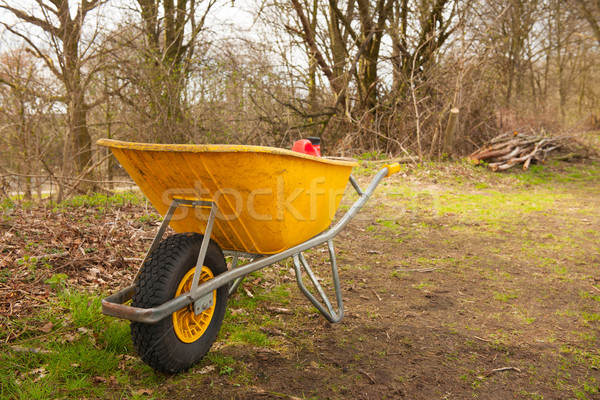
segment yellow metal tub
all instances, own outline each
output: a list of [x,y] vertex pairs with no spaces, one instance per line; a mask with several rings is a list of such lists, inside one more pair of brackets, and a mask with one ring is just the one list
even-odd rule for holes
[[[351,162],[330,160],[281,149],[265,147],[233,145],[188,145],[131,143],[105,139],[101,139],[96,144],[110,148],[118,160],[160,214],[165,215],[173,199],[205,200],[214,202],[219,210],[211,236],[222,249],[259,254],[276,254],[305,241],[326,229],[332,221],[348,181],[352,168],[358,164]],[[204,233],[209,210],[200,207],[192,209],[182,208],[172,217],[171,226],[178,232],[193,232]]]

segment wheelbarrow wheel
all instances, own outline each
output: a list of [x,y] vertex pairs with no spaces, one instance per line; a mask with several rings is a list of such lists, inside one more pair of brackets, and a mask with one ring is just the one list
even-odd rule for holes
[[[213,305],[198,315],[193,312],[193,304],[182,309],[154,324],[131,322],[132,339],[136,351],[142,360],[155,370],[170,374],[182,372],[202,359],[213,343],[220,329],[225,314],[228,295],[228,284],[213,291]],[[203,236],[195,233],[185,233],[171,236],[162,241],[144,264],[140,273],[132,300],[132,307],[149,308],[158,306],[188,291],[191,287]],[[211,240],[209,244],[199,282],[201,283],[226,271],[227,265],[219,246]]]

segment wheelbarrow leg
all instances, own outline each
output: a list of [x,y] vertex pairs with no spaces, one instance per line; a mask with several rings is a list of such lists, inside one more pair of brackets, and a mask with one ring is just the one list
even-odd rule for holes
[[[232,258],[230,265],[230,270],[236,269],[254,261],[264,256],[262,255],[243,252],[233,251],[224,251],[225,256],[231,256]],[[244,275],[237,278],[230,283],[229,290],[229,296],[232,296],[237,290],[239,286],[248,275]],[[244,262],[239,259],[242,258],[250,261]]]
[[[343,305],[334,247],[331,239],[327,241],[329,252],[335,293],[338,310],[334,311],[333,307],[329,299],[309,265],[303,253],[298,253],[293,256],[296,278],[298,286],[302,292],[330,323],[334,323],[338,322],[342,319],[344,314]],[[313,295],[303,283],[302,274],[303,267],[322,300],[322,303]]]
[[[230,296],[235,293],[238,287],[243,280],[244,280],[245,276],[236,279],[231,283],[229,289],[228,296]],[[233,269],[237,267],[239,258],[235,254],[232,258],[231,265],[231,269]]]

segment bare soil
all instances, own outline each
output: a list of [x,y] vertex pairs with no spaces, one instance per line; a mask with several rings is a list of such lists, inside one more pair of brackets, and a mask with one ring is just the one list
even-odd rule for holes
[[[325,321],[295,287],[289,261],[269,268],[249,279],[231,301],[224,328],[208,357],[187,373],[174,377],[159,377],[151,396],[179,399],[199,398],[208,399],[462,399],[471,398],[494,399],[600,399],[600,176],[555,180],[550,183],[526,184],[512,176],[470,172],[472,167],[444,165],[426,169],[410,169],[389,179],[357,217],[336,239],[346,318],[336,325]],[[18,340],[20,333],[14,321],[34,312],[54,291],[45,281],[57,273],[66,273],[69,283],[91,291],[114,292],[128,283],[159,222],[142,206],[129,204],[99,213],[97,208],[70,208],[59,212],[40,208],[13,209],[2,224],[0,261],[3,277],[0,281],[0,311],[8,342]],[[329,288],[329,265],[325,248],[312,250],[306,257]],[[263,345],[233,340],[235,329],[250,330],[267,339]],[[60,255],[45,260],[46,269],[23,257],[47,255],[50,250]],[[464,208],[454,212],[446,203],[464,201]],[[540,198],[540,205],[520,204],[520,199]],[[557,176],[567,176],[570,170],[553,172]],[[153,374],[139,368],[131,374]],[[360,180],[365,185],[369,178],[367,173]],[[489,198],[489,207],[480,205]]]

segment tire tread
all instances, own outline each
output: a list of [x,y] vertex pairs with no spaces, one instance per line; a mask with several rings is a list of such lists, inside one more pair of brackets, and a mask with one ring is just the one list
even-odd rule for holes
[[[181,268],[181,260],[190,250],[199,246],[203,239],[202,235],[195,233],[183,233],[169,236],[159,244],[144,264],[140,273],[132,300],[132,306],[142,308],[152,308],[163,304],[174,297],[174,293],[169,293],[168,287]],[[165,339],[166,334],[162,324],[149,324],[137,322],[131,322],[131,334],[134,347],[142,360],[155,370],[167,373],[177,373],[186,370],[194,363],[198,362],[205,354],[216,337],[223,317],[215,314],[214,318],[220,318],[216,331],[212,332],[207,331],[204,335],[214,336],[203,353],[189,365],[184,364],[170,356],[170,351]],[[208,247],[207,256],[211,254],[218,259],[222,260],[222,265],[217,266],[217,271],[212,271],[217,275],[227,269],[223,254],[217,244],[211,240]],[[172,323],[168,325],[172,328]]]

